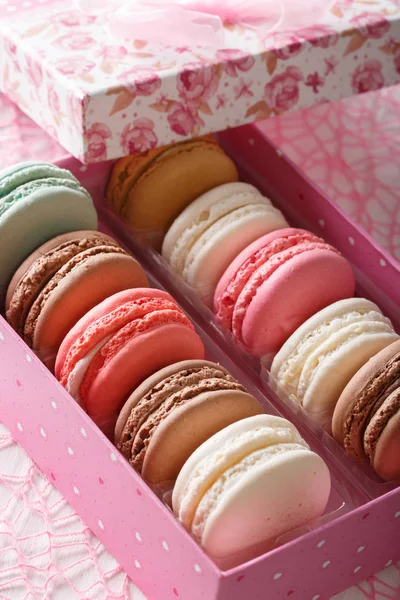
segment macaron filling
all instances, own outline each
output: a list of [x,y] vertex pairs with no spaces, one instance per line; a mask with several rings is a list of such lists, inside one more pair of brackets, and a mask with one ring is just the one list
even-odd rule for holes
[[363,442],[364,451],[369,460],[370,464],[374,466],[375,459],[378,443],[383,432],[393,418],[400,414],[400,381],[397,381],[396,388],[384,401],[369,422],[365,430]]
[[154,433],[161,422],[165,420],[176,407],[182,405],[205,392],[224,390],[234,390],[246,392],[245,388],[223,369],[213,368],[209,366],[203,366],[178,372],[162,381],[146,394],[131,411],[124,428],[118,446],[122,453],[137,471],[141,472],[146,452]]
[[54,178],[67,179],[78,183],[78,181],[70,171],[58,167],[49,163],[48,163],[25,162],[7,169],[0,174],[1,179],[0,184],[0,200],[5,196],[9,194],[12,189],[30,182],[40,179]]
[[17,202],[28,196],[36,191],[40,191],[57,187],[62,188],[67,188],[82,194],[91,200],[89,193],[76,181],[68,179],[61,179],[49,177],[49,178],[29,182],[19,186],[1,199],[0,204],[0,217]]
[[[245,260],[229,282],[226,288],[216,302],[216,316],[223,326],[231,329],[233,316],[236,303],[243,290],[253,276],[267,261],[283,252],[296,246],[308,242],[325,242],[308,232],[292,234],[273,240],[266,245],[255,252]],[[275,268],[279,267],[278,263]]]
[[106,253],[112,253],[127,254],[124,250],[111,240],[107,242],[104,238],[94,235],[93,237],[64,243],[38,258],[28,269],[17,284],[10,299],[7,311],[7,319],[16,331],[21,335],[27,335],[26,341],[32,345],[36,320],[44,303],[49,295],[57,286],[59,282],[77,266],[85,262],[89,256]]

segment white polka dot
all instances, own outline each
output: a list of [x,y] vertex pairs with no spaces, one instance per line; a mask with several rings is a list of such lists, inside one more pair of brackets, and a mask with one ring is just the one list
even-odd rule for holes
[[26,3],[25,1],[22,5],[23,7],[28,8],[32,6],[32,3],[28,1]]
[[254,146],[255,142],[256,141],[252,138],[248,138],[250,139],[248,140],[250,145],[253,146]]
[[84,427],[83,426],[80,430],[81,435],[85,438],[87,438],[87,433]]
[[282,573],[279,572],[275,574],[273,578],[275,580],[277,580],[281,578],[282,577]]
[[41,427],[39,431],[40,431],[40,435],[44,438],[48,437],[47,436],[46,431]]
[[11,5],[12,6],[8,6],[7,9],[8,12],[15,12],[17,10],[16,7]]
[[202,571],[201,567],[197,564],[195,564],[194,567],[195,572],[197,573],[201,573]]
[[85,172],[87,169],[87,165],[83,165],[80,167],[80,171],[82,172]]
[[102,530],[104,530],[104,525],[101,519],[100,521],[99,519],[98,524],[99,528]]
[[23,430],[23,428],[20,422],[18,422],[17,424],[17,428],[21,433]]
[[136,532],[135,536],[137,540],[137,541],[142,542],[142,540],[141,536],[139,532]]
[[75,495],[79,496],[80,493],[78,488],[75,486],[74,485],[73,490]]
[[74,451],[69,445],[67,448],[67,451],[70,456],[74,456]]
[[4,342],[4,336],[2,332],[0,330],[0,341]]
[[29,363],[33,362],[32,361],[32,359],[30,355],[28,354],[26,354],[26,361]]
[[326,543],[326,540],[322,540],[318,542],[317,547],[320,548]]
[[324,569],[328,567],[331,563],[331,561],[329,560],[327,561],[325,561],[322,566]]
[[360,546],[359,548],[358,546],[357,552],[360,553],[365,549],[365,546]]
[[169,547],[168,543],[164,540],[162,543],[162,547],[163,547],[165,551],[169,551]]
[[384,267],[388,265],[387,264],[386,260],[382,259],[380,259],[380,266]]
[[136,561],[135,559],[134,564],[137,569],[141,569],[141,565],[139,561],[137,559]]
[[318,223],[322,229],[323,228],[325,227],[325,220],[323,219],[320,219],[318,222]]
[[361,570],[361,566],[357,566],[354,570],[354,571],[352,572],[357,573]]
[[57,403],[53,400],[52,399],[51,404],[52,407],[55,411],[57,408]]
[[396,518],[400,517],[400,511],[399,511],[395,513],[395,518]]
[[385,565],[385,567],[386,567],[390,566],[393,562],[393,560],[389,560]]
[[278,149],[276,149],[276,155],[277,153],[278,157],[282,157],[283,155],[283,154],[282,150]]
[[318,600],[320,598],[320,594],[315,594],[317,595],[313,596],[312,600]]
[[117,455],[116,457],[115,453],[112,452],[110,455],[111,461],[116,462],[117,460]]
[[349,236],[348,240],[350,244],[350,245],[354,246],[355,245],[355,241],[354,238],[350,237]]

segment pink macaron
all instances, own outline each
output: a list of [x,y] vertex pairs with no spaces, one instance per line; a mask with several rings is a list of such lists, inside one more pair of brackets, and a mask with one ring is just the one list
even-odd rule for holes
[[218,283],[214,298],[214,308],[217,319],[224,327],[231,330],[236,340],[252,354],[259,357],[268,357],[276,353],[287,339],[304,321],[323,308],[335,302],[353,296],[355,288],[355,280],[352,268],[346,259],[334,248],[320,238],[305,230],[288,228],[265,235],[243,250],[230,265]]
[[204,358],[204,347],[191,322],[169,294],[159,290],[140,288],[117,293],[92,309],[77,323],[65,338],[58,352],[55,369],[56,377],[71,395],[109,436],[113,430],[119,412],[127,398],[142,381],[160,369],[181,360],[200,359]]

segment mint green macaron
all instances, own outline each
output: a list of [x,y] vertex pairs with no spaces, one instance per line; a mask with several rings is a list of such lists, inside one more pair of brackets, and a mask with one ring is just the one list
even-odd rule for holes
[[0,172],[0,292],[1,306],[7,286],[15,271],[25,258],[39,246],[55,236],[72,231],[97,229],[97,215],[90,195],[70,172],[51,164],[40,162],[26,162],[15,165]]

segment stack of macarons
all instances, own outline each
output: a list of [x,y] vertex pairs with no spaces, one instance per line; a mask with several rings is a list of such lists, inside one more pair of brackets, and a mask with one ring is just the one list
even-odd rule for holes
[[3,305],[9,323],[52,371],[59,346],[69,331],[82,316],[101,301],[118,292],[128,288],[148,286],[148,278],[141,266],[110,237],[97,231],[97,216],[91,197],[70,172],[51,164],[27,162],[17,165],[0,174],[0,286],[6,294]]
[[[173,269],[214,312],[217,322],[231,333],[236,342],[247,352],[272,365],[273,382],[280,384],[279,390],[295,399],[324,427],[332,433],[332,417],[335,437],[351,455],[370,463],[383,478],[393,478],[394,465],[381,467],[383,447],[397,448],[396,464],[400,464],[399,419],[396,398],[385,401],[375,400],[369,404],[360,435],[369,439],[378,421],[384,429],[383,441],[371,451],[369,442],[357,443],[365,449],[356,451],[348,439],[355,426],[350,424],[353,402],[347,389],[356,374],[369,360],[398,339],[389,320],[384,317],[378,307],[364,299],[354,298],[355,278],[351,265],[335,248],[309,231],[289,227],[282,213],[252,185],[239,182],[235,169],[220,168],[221,180],[215,177],[216,155],[226,168],[230,160],[209,137],[159,149],[155,155],[129,157],[116,163],[108,191],[111,207],[124,206],[124,211],[118,210],[136,233],[147,235],[152,227],[157,234],[156,248],[161,248],[161,254]],[[155,190],[150,207],[146,202],[141,186],[152,181]],[[158,208],[162,217],[162,226],[150,224],[158,219]],[[157,168],[162,165],[162,178],[157,182]],[[202,194],[192,180],[203,183]],[[196,151],[202,156],[196,168]],[[173,187],[180,192],[176,203]],[[146,228],[140,215],[147,214]]]
[[169,366],[153,374],[134,390],[121,411],[115,429],[115,445],[142,477],[160,491],[173,489],[172,508],[181,522],[200,542],[206,551],[216,559],[238,556],[244,560],[271,547],[281,535],[322,516],[330,494],[330,477],[328,468],[322,459],[311,450],[291,423],[281,418],[264,414],[261,405],[220,365],[202,360],[187,360]]
[[127,221],[136,235],[147,236],[152,242],[151,229],[155,235],[163,257],[183,280],[195,290],[204,303],[213,309],[220,324],[231,331],[237,342],[255,357],[273,356],[302,322],[329,304],[353,296],[355,287],[354,274],[348,261],[334,248],[312,233],[297,229],[291,229],[282,213],[251,184],[239,182],[235,166],[211,138],[200,138],[141,155],[124,158],[116,163],[108,188],[107,195],[110,206]]

